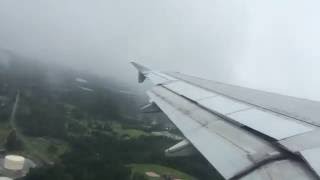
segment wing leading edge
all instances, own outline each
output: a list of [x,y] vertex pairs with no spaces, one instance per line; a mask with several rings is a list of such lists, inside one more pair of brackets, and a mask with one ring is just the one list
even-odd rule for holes
[[[316,140],[313,136],[320,129],[316,123],[310,123],[310,117],[298,118],[302,115],[289,113],[288,109],[279,109],[279,105],[274,107],[272,103],[266,103],[262,100],[267,97],[272,98],[280,96],[283,100],[288,99],[297,102],[288,97],[240,87],[233,86],[201,79],[176,73],[164,73],[151,70],[134,62],[133,65],[139,70],[139,75],[151,80],[156,86],[147,92],[151,102],[157,105],[181,131],[189,141],[218,171],[225,179],[259,179],[263,180],[288,179],[319,179],[319,165],[313,156],[319,151],[305,151],[320,146],[320,140]],[[311,102],[312,105],[319,103]],[[306,100],[302,101],[307,104]],[[270,98],[268,102],[272,102]]]

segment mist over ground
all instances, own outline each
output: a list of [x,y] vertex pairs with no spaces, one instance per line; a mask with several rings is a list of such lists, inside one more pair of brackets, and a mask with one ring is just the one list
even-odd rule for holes
[[44,1],[36,0],[21,1],[17,0],[1,0],[0,5],[0,49],[8,49],[23,55],[44,61],[53,62],[102,75],[113,77],[137,87],[136,82],[136,73],[129,63],[134,60],[158,70],[171,70],[198,76],[205,78],[273,92],[316,100],[320,100],[319,90],[320,74],[318,70],[320,66],[320,30],[318,9],[320,2],[315,0],[300,1],[296,0],[271,1],[257,1],[253,0],[233,1],[206,0],[198,1],[186,0],[182,1],[164,0],[159,1],[145,0],[95,0],[91,1],[79,0],[48,0]]

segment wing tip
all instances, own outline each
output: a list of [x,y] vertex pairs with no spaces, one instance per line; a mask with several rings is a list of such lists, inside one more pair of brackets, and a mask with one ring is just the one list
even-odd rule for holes
[[145,74],[147,74],[150,70],[150,69],[136,62],[132,61],[130,62],[138,71],[138,82],[140,83],[144,82],[144,81],[146,78]]
[[129,62],[140,72],[142,73],[146,73],[146,72],[150,71],[150,69],[134,61]]

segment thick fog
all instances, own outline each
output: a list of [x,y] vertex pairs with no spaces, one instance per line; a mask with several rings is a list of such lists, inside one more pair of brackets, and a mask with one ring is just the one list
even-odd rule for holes
[[199,0],[79,0],[0,0],[0,48],[9,49],[27,56],[46,61],[58,62],[65,65],[119,78],[127,83],[136,84],[136,72],[128,63],[133,60],[160,70],[171,70],[229,83],[311,99],[320,100],[320,59],[320,15],[319,11],[320,1],[314,0],[284,0],[280,1],[274,0],[265,1],[249,0]]

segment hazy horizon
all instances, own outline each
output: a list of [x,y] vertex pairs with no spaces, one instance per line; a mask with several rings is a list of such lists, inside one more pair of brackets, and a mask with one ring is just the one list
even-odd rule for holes
[[316,100],[320,100],[320,74],[318,70],[320,53],[320,26],[318,22],[320,15],[317,9],[320,2],[314,0],[304,1],[291,0],[259,2],[251,0],[239,1],[195,1],[187,0],[182,2],[166,0],[160,1],[140,0],[136,1],[116,0],[100,0],[88,1],[80,0],[58,1],[54,0],[42,1],[31,0],[27,1],[11,0],[2,0],[0,4],[0,48],[9,49],[25,56],[40,60],[52,62],[102,75],[118,78],[123,81],[137,88],[136,70],[130,65],[129,61],[136,61],[149,67],[161,70],[170,70],[198,76],[204,78],[282,94]]

